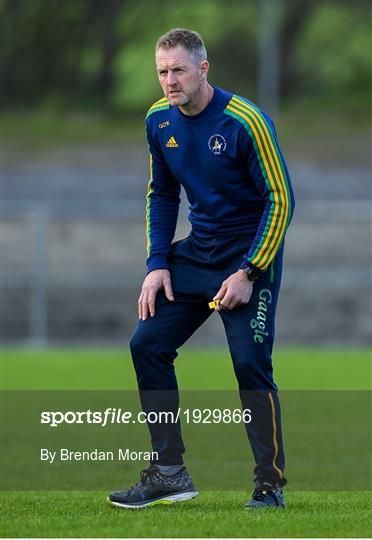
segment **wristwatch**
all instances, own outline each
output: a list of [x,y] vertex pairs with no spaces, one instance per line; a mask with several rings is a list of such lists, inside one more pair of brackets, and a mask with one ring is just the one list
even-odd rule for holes
[[247,267],[245,268],[241,268],[245,273],[247,277],[248,280],[253,282],[258,280],[260,276],[261,272],[258,268],[252,267]]

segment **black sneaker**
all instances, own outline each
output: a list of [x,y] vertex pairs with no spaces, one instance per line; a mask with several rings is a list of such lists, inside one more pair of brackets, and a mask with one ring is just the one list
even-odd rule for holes
[[112,504],[119,507],[138,509],[161,504],[171,504],[192,499],[196,497],[198,493],[194,486],[190,475],[185,467],[182,467],[179,472],[173,475],[165,475],[161,474],[157,466],[153,465],[149,468],[141,471],[140,480],[136,485],[127,490],[113,492],[107,499]]
[[245,504],[245,508],[285,508],[284,497],[283,493],[281,489],[276,487],[269,487],[267,488],[256,488],[253,494],[251,499]]

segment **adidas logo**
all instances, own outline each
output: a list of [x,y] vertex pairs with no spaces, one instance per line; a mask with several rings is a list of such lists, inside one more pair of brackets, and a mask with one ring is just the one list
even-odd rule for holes
[[167,140],[166,147],[171,148],[175,148],[179,146],[174,137],[172,135],[168,141]]

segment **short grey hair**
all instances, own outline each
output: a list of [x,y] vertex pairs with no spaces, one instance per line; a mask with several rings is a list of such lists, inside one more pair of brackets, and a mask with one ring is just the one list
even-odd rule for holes
[[160,48],[169,49],[174,48],[180,45],[186,49],[190,54],[195,62],[201,62],[207,60],[207,52],[202,37],[195,31],[187,29],[176,28],[170,30],[158,39],[156,46],[156,53]]

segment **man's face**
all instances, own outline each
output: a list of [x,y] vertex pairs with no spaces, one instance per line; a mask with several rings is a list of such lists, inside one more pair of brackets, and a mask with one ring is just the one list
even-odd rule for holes
[[187,50],[180,45],[176,47],[168,49],[160,48],[156,53],[156,62],[158,77],[165,96],[173,106],[186,106],[195,101],[199,93],[202,80],[204,79],[208,68],[208,62],[195,63]]

